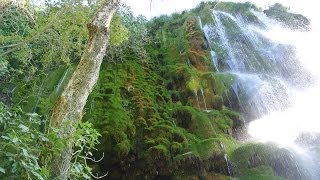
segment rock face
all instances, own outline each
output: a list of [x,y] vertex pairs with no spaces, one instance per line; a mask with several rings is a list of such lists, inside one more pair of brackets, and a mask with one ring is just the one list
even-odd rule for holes
[[[233,85],[236,78],[232,73],[220,73],[219,69],[229,68],[228,57],[224,41],[212,41],[208,36],[203,25],[213,23],[211,9],[217,9],[226,29],[231,37],[230,41],[250,54],[245,57],[259,61],[256,65],[265,69],[271,68],[266,64],[262,64],[263,59],[254,48],[252,43],[235,22],[231,21],[227,12],[232,16],[242,16],[246,22],[263,27],[251,9],[259,10],[250,3],[241,4],[237,3],[203,3],[194,10],[170,16],[163,16],[154,19],[147,24],[154,44],[146,44],[145,49],[148,54],[148,61],[139,61],[139,56],[135,54],[130,54],[131,61],[113,65],[103,64],[97,88],[90,97],[85,118],[93,121],[102,134],[101,143],[98,154],[105,154],[104,160],[96,166],[95,170],[99,172],[109,172],[110,179],[203,179],[226,178],[226,176],[253,177],[260,177],[267,176],[271,178],[286,177],[284,178],[304,177],[298,172],[302,171],[296,166],[296,161],[288,151],[272,146],[257,144],[242,145],[237,139],[246,138],[245,122],[239,111],[244,110],[240,103],[242,97]],[[252,63],[246,62],[249,68]]]
[[300,14],[295,14],[287,12],[288,10],[288,8],[287,8],[282,5],[277,3],[278,4],[275,4],[268,9],[266,10],[264,10],[264,12],[267,16],[272,18],[280,22],[285,26],[290,28],[294,30],[301,30],[305,31],[309,30],[310,22],[310,20],[302,15]]
[[[249,10],[258,8],[249,3],[242,4],[236,3],[220,3],[212,2],[203,4],[192,10],[170,16],[162,16],[154,19],[147,23],[152,43],[146,43],[142,51],[146,52],[146,57],[142,60],[137,52],[129,50],[123,52],[128,60],[118,64],[103,63],[97,85],[87,103],[84,119],[93,122],[102,135],[96,156],[100,157],[104,153],[104,159],[97,164],[93,164],[94,170],[102,174],[109,171],[108,178],[114,179],[224,179],[228,176],[251,177],[302,177],[290,153],[282,149],[256,144],[243,145],[237,140],[246,138],[245,122],[240,112],[244,109],[239,102],[244,99],[234,85],[236,78],[233,74],[225,72],[221,73],[218,69],[228,69],[230,65],[224,42],[210,40],[205,32],[204,24],[214,24],[212,11],[213,7],[222,12],[216,15],[223,17],[227,24],[226,29],[233,37],[232,42],[247,52],[255,52],[253,44],[248,43],[247,38],[235,23],[226,18],[226,11],[232,16],[242,16],[243,20],[249,23],[262,26],[257,17]],[[252,53],[247,55],[248,59],[256,59],[258,65],[268,70],[268,64],[262,64],[263,57]]]
[[[290,13],[286,7],[276,4],[263,12],[251,3],[204,2],[194,9],[166,16],[157,17],[147,22],[145,19],[131,16],[129,12],[118,13],[115,21],[123,27],[123,37],[117,37],[114,41],[125,38],[123,44],[114,42],[109,47],[107,56],[103,57],[107,35],[99,39],[94,33],[106,33],[108,29],[90,26],[91,40],[95,39],[99,43],[89,50],[88,56],[98,55],[98,62],[92,62],[85,56],[76,70],[73,65],[69,68],[62,65],[49,72],[38,77],[35,84],[22,82],[18,87],[1,84],[7,79],[0,79],[0,101],[19,103],[26,112],[38,113],[44,117],[50,114],[53,101],[66,89],[52,116],[55,120],[58,127],[62,121],[77,120],[83,115],[83,120],[92,122],[101,135],[100,143],[94,155],[95,159],[103,158],[100,162],[91,164],[95,174],[108,174],[107,179],[227,179],[233,177],[243,179],[308,179],[300,165],[300,160],[294,158],[292,153],[275,145],[240,142],[248,139],[246,132],[246,123],[266,113],[274,105],[288,105],[288,95],[282,81],[278,81],[278,76],[295,85],[301,85],[310,79],[300,76],[303,72],[294,53],[294,47],[284,44],[274,43],[261,33],[268,27],[261,17],[274,19],[284,26],[297,30],[308,30],[309,20],[302,16]],[[311,153],[319,154],[319,136],[304,134],[297,141]],[[70,109],[77,110],[76,114],[68,114]],[[84,92],[76,90],[88,86]],[[34,89],[37,83],[42,86],[38,89]],[[76,62],[78,54],[71,62]],[[101,51],[97,54],[90,50]],[[80,113],[85,104],[84,113]],[[84,72],[81,67],[87,67]],[[76,76],[71,76],[75,72]]]
[[84,118],[92,121],[100,131],[102,135],[101,142],[97,155],[104,153],[106,157],[94,168],[98,173],[109,172],[110,179],[139,179],[170,178],[188,176],[209,176],[210,172],[226,175],[230,175],[226,153],[239,143],[233,137],[235,131],[243,126],[240,114],[224,106],[224,91],[229,87],[222,81],[230,81],[228,75],[216,75],[212,70],[212,62],[203,32],[199,27],[196,17],[190,12],[183,14],[177,14],[172,17],[161,17],[149,22],[149,28],[156,44],[145,45],[148,53],[148,62],[139,61],[137,54],[130,54],[132,60],[119,64],[103,64],[97,86],[89,99],[86,113]]
[[232,155],[232,161],[235,167],[235,174],[242,176],[250,176],[252,173],[252,171],[255,171],[261,168],[269,167],[271,171],[268,175],[284,177],[288,179],[305,179],[307,178],[304,173],[304,170],[301,166],[300,168],[298,159],[295,159],[293,154],[289,150],[279,148],[274,145],[270,144],[247,144],[235,150]]

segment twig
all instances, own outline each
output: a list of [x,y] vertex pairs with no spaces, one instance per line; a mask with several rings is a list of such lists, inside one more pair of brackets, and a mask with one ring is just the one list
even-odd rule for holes
[[86,160],[90,160],[96,163],[97,163],[103,160],[104,156],[104,152],[102,156],[99,160],[95,160],[95,158],[91,158],[86,156],[78,156]]

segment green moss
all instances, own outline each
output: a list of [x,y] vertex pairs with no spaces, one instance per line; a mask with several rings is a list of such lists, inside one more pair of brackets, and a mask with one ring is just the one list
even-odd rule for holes
[[257,166],[259,167],[248,169],[245,173],[245,175],[239,177],[240,180],[254,180],[258,179],[265,180],[285,180],[285,178],[277,176],[275,174],[273,170],[270,166]]
[[220,153],[224,151],[222,150],[221,150],[218,139],[214,138],[210,138],[208,139],[204,139],[197,142],[191,145],[191,147],[193,154],[200,156],[202,159],[206,159],[210,157],[214,154],[222,154]]
[[[247,144],[242,146],[237,149],[231,154],[231,158],[232,160],[237,166],[240,172],[244,172],[247,168],[254,167],[258,165],[268,165],[269,161],[269,159],[274,151],[275,147],[274,145],[258,144]],[[254,159],[252,162],[248,160],[253,156],[259,157],[256,163]]]
[[272,168],[269,166],[257,166],[259,167],[248,169],[245,173],[245,174],[250,176],[257,175],[263,176],[264,175],[274,176],[274,172]]
[[[233,82],[233,76],[229,74],[218,74],[211,72],[212,67],[208,52],[205,48],[205,40],[195,18],[197,14],[186,12],[186,13],[159,17],[147,23],[154,42],[145,46],[148,56],[148,61],[141,61],[134,55],[126,54],[131,61],[115,64],[103,63],[98,84],[89,99],[86,109],[85,120],[91,120],[102,133],[102,144],[99,148],[99,154],[105,153],[105,160],[101,163],[101,167],[110,169],[110,171],[118,172],[118,178],[129,177],[133,174],[143,178],[147,177],[151,179],[155,177],[156,171],[160,175],[172,175],[179,172],[183,172],[188,169],[188,164],[193,159],[197,161],[199,167],[206,166],[204,162],[216,157],[222,158],[216,166],[225,166],[223,159],[224,154],[232,154],[240,145],[231,135],[231,130],[234,126],[233,119],[238,119],[238,114],[225,108],[223,104],[223,98]],[[216,3],[208,3],[205,10],[201,11],[201,16],[211,16],[210,8]],[[205,97],[208,111],[204,111],[201,89]],[[196,90],[202,104],[198,108],[195,95]],[[120,169],[115,167],[120,167],[126,170],[126,175],[119,176]],[[125,165],[130,163],[130,167]]]
[[209,113],[210,118],[212,119],[217,130],[219,130],[219,132],[227,132],[225,131],[233,127],[233,121],[229,118],[230,117],[224,114],[219,111],[215,110],[214,110]]
[[[186,106],[176,107],[176,109],[174,112],[174,116],[177,120],[177,125],[178,125],[184,128],[190,133],[196,135],[196,138],[189,141],[190,151],[184,151],[187,152],[191,152],[196,155],[202,158],[208,158],[215,154],[220,154],[223,152],[229,153],[234,151],[240,145],[232,138],[224,135],[228,129],[232,128],[232,121],[229,116],[221,112],[216,110],[206,113],[200,112],[191,107]],[[220,143],[224,143],[224,148],[220,147]],[[236,113],[229,110],[231,115],[231,111],[235,115]]]
[[146,142],[148,145],[153,146],[160,144],[162,144],[166,146],[167,148],[170,144],[170,142],[167,138],[161,137],[156,137],[152,138],[147,138],[148,140]]
[[241,146],[241,142],[238,141],[233,138],[233,137],[221,134],[219,134],[218,137],[219,141],[223,144],[224,148],[224,152],[230,156],[231,156],[234,151]]
[[258,9],[255,5],[250,3],[250,2],[243,3],[225,2],[220,2],[213,8],[216,10],[224,11],[233,14],[239,14],[244,15],[250,11],[251,9],[258,10]]
[[217,95],[224,96],[229,90],[235,79],[234,75],[227,73],[221,73],[219,74],[214,74],[215,86],[214,92],[215,91]]
[[270,179],[274,178],[277,179],[284,179],[276,176],[279,176],[288,178],[299,177],[303,179],[307,177],[300,173],[303,170],[297,164],[296,160],[295,160],[290,152],[284,149],[279,148],[273,144],[257,144],[249,143],[241,146],[232,152],[230,156],[232,162],[235,164],[236,174],[242,177],[258,177]]
[[170,152],[165,145],[159,144],[159,145],[151,147],[150,149],[149,147],[149,153],[151,154],[152,158],[163,157],[168,157],[170,153],[168,152]]
[[296,14],[288,12],[289,8],[282,5],[278,3],[275,4],[269,7],[269,9],[263,11],[269,17],[275,19],[281,23],[285,26],[295,30],[309,30],[310,20],[307,18],[300,14]]
[[193,78],[192,78],[188,81],[187,86],[190,90],[194,92],[198,91],[201,87],[200,84],[199,79]]
[[234,111],[230,109],[224,108],[221,112],[226,115],[232,119],[235,119],[240,117],[242,115],[238,112]]
[[170,151],[175,154],[180,154],[181,153],[183,149],[183,145],[182,144],[177,142],[173,142],[171,145]]
[[212,4],[205,4],[203,8],[199,13],[199,17],[201,18],[203,25],[207,24],[212,23],[212,10],[215,4],[214,5]]
[[173,113],[173,117],[177,120],[177,125],[187,130],[191,133],[195,134],[197,137],[202,138],[209,138],[214,136],[214,130],[212,126],[212,122],[211,121],[206,114],[197,110],[192,107],[188,106],[179,106],[181,107],[176,107]]
[[119,142],[121,143],[116,144],[116,147],[115,148],[118,154],[118,157],[126,157],[124,156],[128,155],[129,152],[131,148],[131,144],[130,144],[129,140],[126,139],[126,140]]

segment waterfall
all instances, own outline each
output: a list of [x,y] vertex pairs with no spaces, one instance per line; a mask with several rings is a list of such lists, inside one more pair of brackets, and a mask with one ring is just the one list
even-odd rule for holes
[[231,171],[228,158],[227,154],[224,154],[224,158],[226,162],[228,173],[229,176],[231,176]]
[[[214,24],[204,26],[204,32],[209,44],[213,44],[218,41],[225,52],[226,57],[222,63],[226,64],[229,69],[218,69],[218,71],[225,72],[227,71],[235,75],[237,80],[233,86],[236,90],[237,99],[246,99],[239,102],[244,107],[243,111],[250,115],[252,119],[258,118],[274,111],[283,110],[291,104],[290,95],[295,93],[294,89],[305,85],[304,82],[308,82],[310,78],[299,62],[295,53],[295,48],[290,44],[285,44],[273,41],[264,35],[261,31],[268,31],[269,24],[263,24],[259,26],[251,24],[247,24],[240,15],[235,17],[227,13],[219,11],[213,11],[212,16]],[[260,23],[264,23],[263,20],[268,18],[262,17]],[[268,22],[277,23],[268,19]],[[306,76],[302,76],[298,74],[306,74]],[[212,63],[217,67],[216,62]],[[216,49],[211,48],[211,52]],[[231,32],[229,29],[233,29]]]
[[201,22],[201,28],[204,34],[206,39],[209,43],[210,53],[213,65],[217,73],[218,71],[219,73],[218,63],[218,59],[215,52],[212,49],[210,42],[210,27],[207,25],[206,25],[203,27],[201,20],[201,19],[198,15],[198,19],[200,19],[197,21]]
[[236,59],[233,48],[232,48],[228,38],[226,32],[225,26],[222,24],[221,19],[222,18],[224,18],[224,16],[226,13],[219,12],[217,11],[213,11],[212,16],[213,14],[213,19],[214,19],[216,24],[215,29],[215,31],[220,39],[220,42],[225,49],[227,50],[229,57],[229,58],[227,61],[228,64],[230,68],[237,71],[243,68],[243,64],[239,62],[236,62]]
[[199,89],[201,90],[202,97],[205,108],[205,111],[208,111],[206,102],[204,94],[203,88]]
[[201,18],[199,16],[195,17],[197,18],[198,24],[201,30],[203,27],[203,26]]
[[72,72],[72,66],[71,66],[67,68],[64,73],[58,84],[55,89],[54,92],[57,93],[61,90],[62,86],[66,79],[66,78],[70,72],[71,70]]
[[[318,145],[320,142],[320,126],[317,113],[318,109],[314,102],[320,102],[320,90],[317,61],[318,55],[312,46],[317,46],[318,42],[314,38],[318,31],[305,32],[292,30],[285,28],[278,22],[269,18],[262,12],[250,11],[257,17],[258,21],[254,23],[249,22],[242,16],[214,10],[212,14],[213,23],[205,24],[202,29],[209,46],[215,71],[223,73],[226,72],[235,75],[235,80],[231,88],[235,97],[239,102],[240,109],[245,116],[247,122],[250,122],[248,132],[255,140],[264,142],[271,141],[276,143],[283,147],[293,150],[306,162],[310,179],[320,179],[320,173],[314,169],[320,169],[319,159],[315,158],[316,145],[311,142],[308,146],[302,147],[298,142],[299,137],[304,133],[311,134],[312,137],[318,137]],[[217,45],[222,48],[217,50]]]
[[197,90],[194,91],[194,92],[198,106],[201,111],[201,108],[198,95]]
[[[228,156],[227,154],[224,154],[223,159],[224,157],[224,161],[226,162],[227,171],[229,176],[231,176],[232,175],[230,166]],[[225,150],[225,147],[223,143],[221,142],[219,142],[220,148],[223,150]]]
[[216,55],[214,51],[212,50],[210,50],[210,53],[213,64],[216,71],[217,72],[219,72],[218,64],[218,60]]

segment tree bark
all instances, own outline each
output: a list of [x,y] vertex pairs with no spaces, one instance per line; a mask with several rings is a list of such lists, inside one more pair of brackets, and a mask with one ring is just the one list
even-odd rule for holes
[[78,122],[80,122],[82,117],[82,112],[88,97],[97,81],[99,74],[101,64],[104,56],[105,56],[107,47],[109,44],[109,28],[112,17],[119,5],[120,0],[104,0],[100,8],[97,12],[92,20],[88,25],[89,35],[89,39],[86,48],[76,69],[64,90],[54,106],[51,121],[51,126],[59,129],[59,131],[66,142],[64,149],[60,153],[59,157],[55,157],[55,159],[50,170],[53,176],[57,177],[60,180],[65,180],[69,178],[70,174],[71,162],[73,150],[73,138]]

